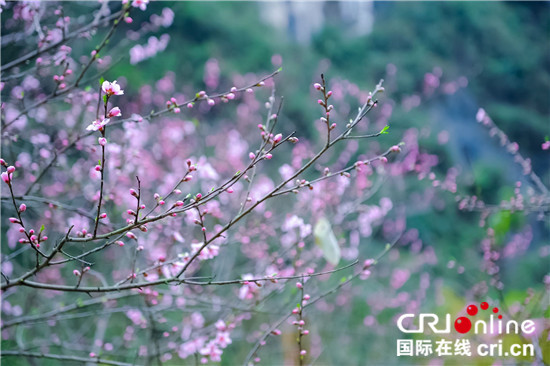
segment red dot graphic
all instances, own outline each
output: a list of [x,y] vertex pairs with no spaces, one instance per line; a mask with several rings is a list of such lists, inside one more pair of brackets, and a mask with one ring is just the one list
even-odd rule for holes
[[469,305],[467,308],[467,311],[468,315],[473,316],[474,316],[478,313],[478,309],[477,306],[473,305]]
[[499,309],[496,307],[493,308],[493,313],[498,313]]
[[498,315],[498,318],[501,319],[504,317],[502,315]]
[[483,310],[487,310],[489,306],[487,302],[482,302],[480,305],[480,306]]
[[460,317],[455,321],[454,326],[457,332],[462,333],[467,333],[471,328],[471,322],[468,318],[464,317]]

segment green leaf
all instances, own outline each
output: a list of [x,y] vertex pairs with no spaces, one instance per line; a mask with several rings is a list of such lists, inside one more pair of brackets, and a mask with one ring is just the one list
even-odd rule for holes
[[101,166],[101,159],[98,159],[98,165]]
[[40,229],[40,232],[42,232],[46,229],[45,228],[44,224],[43,224]]
[[387,134],[390,133],[386,131],[389,129],[389,125],[386,125],[380,132],[380,134]]
[[102,85],[105,80],[103,76],[102,76],[99,81],[100,87]]
[[315,243],[321,248],[324,257],[327,261],[333,265],[337,265],[339,263],[341,255],[340,246],[339,248],[338,242],[333,232],[330,222],[324,217],[321,217],[315,225],[314,230]]
[[103,100],[105,105],[107,102],[107,95],[103,95]]
[[282,65],[281,67],[278,68],[277,72],[281,72],[283,69]]

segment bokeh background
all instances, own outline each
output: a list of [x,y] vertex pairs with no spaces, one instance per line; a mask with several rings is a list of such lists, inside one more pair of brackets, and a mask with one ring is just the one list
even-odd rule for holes
[[[514,195],[516,181],[525,187],[534,186],[513,157],[475,118],[482,107],[498,127],[519,145],[519,153],[531,160],[532,168],[549,188],[550,176],[549,151],[540,148],[550,134],[550,3],[546,2],[220,2],[173,2],[153,1],[145,12],[133,13],[134,22],[113,37],[105,62],[109,67],[103,75],[107,80],[118,78],[125,87],[125,95],[138,101],[137,92],[155,94],[168,79],[177,92],[225,90],[236,75],[264,75],[282,66],[283,72],[276,76],[276,94],[286,97],[279,127],[285,132],[297,131],[311,141],[322,140],[322,132],[314,122],[320,116],[315,91],[310,87],[323,74],[347,96],[371,89],[383,78],[386,90],[379,112],[371,121],[376,128],[389,123],[391,133],[375,143],[385,147],[399,142],[412,133],[422,153],[435,158],[430,170],[444,181],[451,168],[456,176],[457,193],[426,189],[432,182],[415,176],[399,181],[400,190],[383,186],[372,199],[376,205],[382,197],[389,197],[405,219],[409,237],[397,253],[392,251],[376,276],[328,300],[324,308],[307,315],[312,321],[312,342],[322,349],[313,364],[436,364],[443,361],[418,359],[398,360],[395,354],[395,339],[402,337],[395,326],[395,317],[417,299],[421,312],[458,313],[471,299],[492,298],[508,307],[521,306],[532,291],[542,298],[527,313],[541,321],[541,331],[548,326],[547,294],[543,280],[549,274],[550,258],[549,221],[543,214],[504,211],[492,213],[484,227],[479,226],[480,212],[458,209],[459,197],[475,195],[487,203],[498,204]],[[500,249],[516,240],[520,249],[499,261],[502,289],[493,288],[483,268],[482,243],[489,227],[493,229]],[[223,365],[239,364],[247,354],[255,332],[271,319],[268,306],[243,325],[243,332],[224,352]],[[207,118],[197,117],[203,137],[224,128],[243,113],[221,109],[211,110]],[[279,364],[282,357],[292,360],[293,338],[289,335],[261,352],[264,364]],[[360,253],[374,256],[388,240],[390,228],[381,228],[360,241]],[[76,18],[97,7],[95,2],[63,2],[64,10]],[[2,41],[2,64],[13,59],[26,45]],[[89,42],[72,43],[73,55],[86,55],[90,44],[100,39],[101,32]],[[339,108],[353,112],[358,104],[342,97]],[[360,141],[352,155],[370,148],[371,141]],[[3,256],[8,252],[6,227],[2,226]],[[3,34],[10,14],[10,8],[1,15]],[[343,242],[350,241],[348,229],[339,230]],[[494,358],[471,361],[477,364],[493,364]],[[548,363],[548,343],[540,344]],[[411,244],[421,241],[422,251]],[[282,163],[286,157],[275,157],[274,161]],[[402,285],[389,285],[404,278]],[[414,298],[422,288],[422,299]],[[482,282],[488,289],[478,290]],[[10,90],[1,91],[4,99]],[[390,302],[383,307],[377,301]],[[548,329],[541,337],[547,340]],[[174,359],[166,364],[182,362]]]

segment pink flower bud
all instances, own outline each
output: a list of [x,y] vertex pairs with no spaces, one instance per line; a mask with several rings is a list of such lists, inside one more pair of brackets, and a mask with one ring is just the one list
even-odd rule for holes
[[10,174],[14,172],[16,170],[14,166],[10,166],[7,168],[7,172]]
[[300,353],[301,356],[305,356],[307,353],[307,351],[305,350],[301,350]]
[[272,154],[269,153],[265,155],[265,158],[269,160],[272,158]]
[[25,212],[27,207],[26,204],[22,203],[24,204],[21,204],[19,208],[19,212]]
[[265,82],[264,81],[260,81],[257,85],[260,86],[265,86]]
[[332,91],[328,91],[326,95],[328,99],[329,98],[332,96],[333,92]]
[[135,216],[136,214],[132,209],[128,209],[127,212],[128,216],[129,215]]
[[41,241],[45,241],[49,239],[48,238],[47,236],[43,236],[41,239]]
[[186,182],[191,181],[193,177],[194,176],[188,175],[182,179],[184,180],[182,181]]
[[107,139],[103,137],[99,137],[101,138],[98,138],[98,141],[99,145],[104,146],[107,144]]
[[[131,24],[133,21],[134,20],[130,17],[128,16],[124,18],[124,20],[127,24]],[[89,355],[91,356],[89,357],[95,357],[93,356]]]
[[107,218],[107,214],[105,213],[101,213],[99,216],[100,219],[104,219]]
[[253,93],[254,92],[252,88],[249,88],[245,90],[247,91],[245,92],[249,93]]
[[309,330],[305,330],[301,333],[304,335],[308,335],[309,334]]
[[121,111],[119,107],[113,107],[109,112],[107,118],[118,117],[116,116],[121,116]]
[[136,240],[137,238],[132,232],[128,232],[126,235],[126,237],[130,238],[128,239],[132,239]]
[[89,271],[90,269],[90,267],[88,266],[82,269],[84,270],[82,272],[84,273]]
[[206,232],[206,228],[204,227],[201,228],[202,232]]
[[380,160],[382,163],[387,163],[388,161],[389,160],[385,157],[381,157]]
[[177,114],[181,112],[181,109],[179,107],[176,107],[176,109],[175,107],[173,111],[175,111],[173,112]]
[[395,145],[391,147],[390,150],[392,152],[400,152],[401,150],[399,146]]
[[231,93],[228,93],[226,96],[227,99],[232,100],[235,98],[235,94]]
[[31,235],[30,240],[33,242],[37,240],[39,238],[35,235]]
[[212,99],[208,99],[207,102],[209,106],[213,106],[215,105],[215,101]]
[[302,289],[303,287],[302,283],[301,282],[297,282],[296,285],[296,286],[298,289]]
[[1,175],[3,181],[8,184],[10,183],[10,177],[8,173],[7,172],[3,172]]
[[73,272],[74,275],[78,277],[82,276],[81,275],[80,271],[79,271],[75,269]]
[[157,203],[160,205],[164,205],[165,203],[165,201],[163,200],[161,200]]
[[303,298],[305,300],[309,300],[310,299],[310,295],[309,294],[305,294]]
[[196,199],[199,200],[202,198],[202,194],[200,193],[199,192],[196,196]]
[[324,100],[319,99],[317,102],[318,104],[323,106],[326,104],[322,101]]
[[95,168],[95,170],[99,172],[100,170],[101,172],[101,166],[100,165],[96,165]]
[[298,308],[294,308],[292,311],[292,314],[298,314],[299,313],[299,309]]
[[234,93],[238,91],[238,89],[234,86],[229,90],[233,93]]
[[4,166],[5,167],[8,165],[4,159],[0,159],[0,165]]
[[187,106],[188,110],[189,109],[193,108],[193,103],[188,103]]
[[25,240],[27,239],[22,238],[20,240],[19,238],[19,243],[23,244],[29,241]]
[[120,241],[120,240],[119,240],[114,243],[120,246],[120,247],[124,246],[124,242]]
[[319,83],[314,83],[313,86],[316,90],[320,90],[322,89],[322,85]]
[[282,134],[277,134],[273,139],[273,144],[275,144],[279,143],[282,139]]
[[254,153],[250,152],[249,155],[250,160],[254,160],[256,156],[255,155]]
[[138,195],[136,191],[136,190],[131,188],[129,191],[132,196],[137,197]]
[[24,233],[25,231],[25,230],[22,226],[19,230],[20,233]]
[[12,217],[9,218],[10,223],[14,224],[19,223],[21,222],[16,218]]
[[202,98],[206,96],[207,95],[205,91],[200,91],[198,94],[198,96]]
[[233,193],[234,191],[235,190],[231,187],[230,187],[225,190],[229,193]]
[[177,201],[175,204],[175,206],[180,207],[184,205],[184,202],[182,201]]

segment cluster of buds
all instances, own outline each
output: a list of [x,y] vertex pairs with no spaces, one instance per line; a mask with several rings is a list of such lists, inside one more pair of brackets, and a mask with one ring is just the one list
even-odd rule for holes
[[[311,190],[313,190],[313,186],[310,181],[303,179],[297,179],[296,182],[297,189],[298,188],[308,187]],[[292,191],[295,193],[298,193],[298,190],[296,189]]]
[[237,88],[233,86],[230,91],[230,92],[226,94],[221,96],[221,100],[225,103],[229,102],[230,100],[234,100],[236,96],[235,93],[236,93],[238,89]]
[[196,98],[197,100],[199,99],[206,100],[208,105],[210,106],[214,106],[215,104],[215,100],[210,98],[205,91],[201,91],[196,94]]
[[181,112],[181,110],[175,98],[173,96],[170,100],[166,101],[166,106],[168,110],[172,110],[176,114]]
[[83,237],[91,238],[92,236],[93,235],[86,230],[88,229],[83,228],[83,229],[77,232],[76,235],[78,237],[85,238]]
[[54,11],[55,16],[56,15],[59,16],[58,20],[57,20],[55,25],[57,28],[64,29],[69,25],[70,21],[70,17],[68,16],[63,16],[63,12],[62,8],[59,8]]
[[15,172],[16,168],[13,166],[8,166],[4,159],[0,159],[0,165],[6,168],[6,171],[1,173],[2,180],[7,184],[11,186],[11,183],[13,179],[13,173]]
[[162,206],[163,204],[164,206],[165,202],[161,196],[157,193],[155,193],[154,196],[153,196],[158,205]]
[[58,87],[59,90],[66,88],[67,85],[66,84],[65,79],[66,77],[71,75],[73,71],[70,68],[66,67],[61,75],[54,75],[53,78],[54,82],[57,83]]
[[19,231],[26,234],[26,238],[19,239],[19,243],[26,244],[30,243],[37,248],[40,248],[40,243],[45,241],[49,238],[43,234],[43,227],[37,234],[34,229],[30,229],[27,233],[20,220],[14,218],[10,218],[10,223],[17,224],[21,225]]
[[376,264],[376,260],[372,259],[368,259],[364,262],[362,270],[360,276],[359,274],[360,279],[365,280],[369,278],[371,274],[371,272],[370,268],[374,265]]

